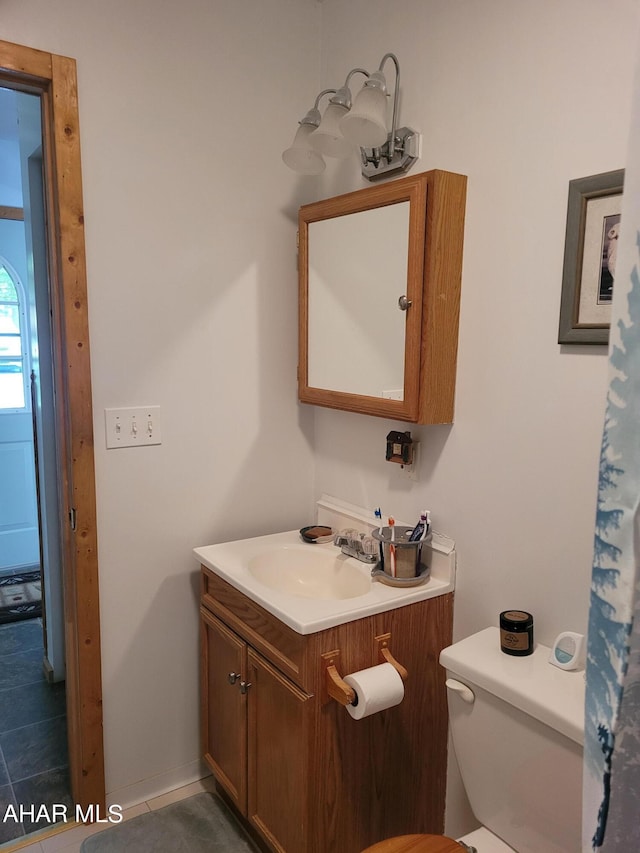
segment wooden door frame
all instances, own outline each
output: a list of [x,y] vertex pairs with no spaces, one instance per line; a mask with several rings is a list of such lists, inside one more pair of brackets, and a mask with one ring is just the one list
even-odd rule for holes
[[64,600],[67,716],[71,789],[74,801],[85,809],[90,803],[105,808],[104,756],[102,722],[102,692],[93,427],[82,190],[76,69],[75,60],[0,40],[0,86],[38,94],[42,103],[44,179],[52,326],[56,437],[59,481],[59,519],[61,536]]

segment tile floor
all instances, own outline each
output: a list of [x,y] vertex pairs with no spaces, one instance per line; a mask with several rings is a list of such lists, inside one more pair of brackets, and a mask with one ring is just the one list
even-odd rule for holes
[[[42,626],[40,618],[0,626],[0,818],[5,816],[8,805],[50,804],[59,803],[67,805],[69,813],[73,813],[73,806],[69,791],[64,685],[48,685],[42,674]],[[82,841],[90,835],[105,830],[105,824],[73,825],[49,835],[41,826],[17,825],[12,821],[0,822],[0,853],[17,850],[21,853],[79,853]],[[158,809],[202,791],[215,791],[213,776],[201,780],[126,809],[122,819],[127,820],[151,810]],[[41,830],[29,836],[24,835],[34,829]]]
[[[43,674],[43,654],[42,621],[38,618],[0,625],[0,816],[5,817],[9,804],[16,808],[20,804],[63,803],[73,807],[69,789],[64,683],[49,685]],[[23,837],[35,828],[30,822],[20,823],[11,820],[0,822],[0,844]]]
[[[20,853],[79,853],[83,840],[90,835],[105,830],[106,826],[101,823],[91,825],[77,825],[63,831],[20,848]],[[215,787],[213,777],[208,777],[127,809],[123,813],[123,819],[128,820],[149,811],[155,810],[203,791],[214,791]],[[4,852],[4,848],[0,846],[0,851]]]

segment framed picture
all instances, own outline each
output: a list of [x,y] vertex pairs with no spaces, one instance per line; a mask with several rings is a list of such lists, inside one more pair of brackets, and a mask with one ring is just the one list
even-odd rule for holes
[[615,277],[615,266],[620,225],[624,170],[618,170],[570,181],[569,190],[558,344],[608,344],[612,296]]

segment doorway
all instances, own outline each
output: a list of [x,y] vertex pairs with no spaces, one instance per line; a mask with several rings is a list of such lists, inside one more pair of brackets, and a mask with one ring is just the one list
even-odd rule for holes
[[64,631],[55,440],[55,423],[53,399],[53,364],[44,208],[41,104],[38,95],[0,87],[0,358],[0,599],[0,813],[14,806],[21,819],[4,820],[0,826],[0,842],[21,840],[25,834],[46,828],[49,820],[35,821],[29,817],[29,806],[63,804],[70,815],[73,811],[69,777],[66,725]]
[[49,682],[62,682],[65,677],[63,610],[56,453],[52,342],[50,322],[51,312],[44,205],[41,104],[38,95],[0,87],[0,146],[2,153],[0,176],[0,454],[2,474],[0,488],[0,624],[41,616],[43,623],[44,666]]
[[[70,785],[73,801],[84,808],[105,805],[100,639],[93,438],[82,194],[75,63],[72,59],[0,41],[0,87],[35,96],[42,123],[40,162],[33,158],[28,168],[30,182],[41,175],[41,216],[46,248],[40,253],[33,251],[30,260],[44,275],[48,305],[46,309],[51,365],[48,391],[44,372],[36,376],[35,401],[36,409],[50,391],[51,427],[36,445],[38,455],[46,458],[50,467],[37,484],[41,493],[50,487],[55,489],[55,512],[50,512],[51,500],[40,501],[47,511],[41,515],[42,545],[56,541],[59,556],[61,612],[64,616],[64,664]],[[45,471],[41,458],[34,468],[40,475]]]

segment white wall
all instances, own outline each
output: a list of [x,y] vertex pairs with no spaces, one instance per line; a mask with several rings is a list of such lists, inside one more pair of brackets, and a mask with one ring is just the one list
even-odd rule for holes
[[[530,3],[496,0],[447,3],[401,0],[387,17],[382,0],[325,1],[323,5],[323,86],[336,85],[355,64],[374,69],[386,51],[395,51],[401,64],[401,120],[423,133],[421,169],[441,168],[469,175],[462,294],[455,425],[412,428],[412,436],[421,440],[422,460],[418,483],[407,480],[384,456],[386,432],[397,424],[364,416],[318,410],[315,421],[316,493],[327,492],[411,521],[423,506],[432,509],[435,527],[456,538],[459,556],[455,633],[459,637],[496,622],[500,609],[516,606],[534,612],[538,638],[547,643],[562,629],[585,631],[599,446],[606,389],[606,347],[559,347],[557,337],[568,185],[570,179],[624,167],[639,6],[635,0],[568,0]],[[332,192],[361,185],[357,172],[338,167],[324,180]],[[341,27],[330,27],[339,14]]]
[[[607,380],[606,348],[560,347],[557,341],[568,183],[571,179],[625,167],[639,8],[637,0],[546,0],[542,2],[401,0],[390,7],[381,0],[324,0],[321,86],[335,86],[357,64],[373,69],[387,50],[397,53],[401,67],[401,125],[408,124],[423,133],[421,169],[441,168],[469,175],[455,425],[412,428],[412,436],[421,440],[422,458],[418,483],[407,480],[384,456],[386,432],[397,424],[353,414],[317,410],[315,422],[316,494],[327,492],[410,521],[424,507],[432,509],[435,528],[456,539],[459,558],[454,630],[456,639],[497,622],[500,610],[514,606],[534,613],[537,638],[548,645],[561,630],[586,631],[599,451]],[[340,166],[325,177],[326,196],[362,185],[356,171]],[[454,834],[468,828],[458,813],[462,796],[449,789],[447,830]]]
[[[455,633],[459,637],[495,622],[500,609],[516,606],[534,611],[539,640],[549,642],[560,629],[585,630],[598,454],[606,383],[606,354],[602,348],[560,347],[556,344],[568,181],[624,166],[638,10],[636,0],[455,0],[397,0],[392,9],[380,0],[289,0],[185,3],[3,0],[1,38],[73,56],[78,60],[95,415],[108,790],[188,771],[197,757],[197,662],[194,545],[302,524],[309,516],[312,498],[324,492],[410,520],[425,506],[432,510],[436,528],[456,538],[459,554]],[[374,66],[388,49],[398,54],[403,74],[401,120],[424,133],[420,169],[441,168],[469,175],[455,426],[412,428],[422,443],[421,479],[415,484],[384,460],[384,438],[395,423],[295,404],[296,326],[295,213],[299,204],[362,185],[352,166],[330,167],[321,179],[298,179],[281,165],[280,154],[320,88],[337,84],[354,65]],[[163,408],[163,445],[142,450],[104,451],[104,407],[156,403]],[[230,159],[230,136],[240,128],[239,157]]]
[[[54,4],[13,0],[3,3],[0,38],[76,58],[78,66],[95,426],[107,788],[123,801],[181,781],[199,771],[197,565],[190,551],[196,545],[300,526],[310,520],[312,511],[313,411],[296,405],[297,315],[295,220],[298,206],[314,197],[280,161],[317,82],[319,58],[319,8],[314,1],[281,0],[228,3],[196,0],[178,4],[153,0],[63,0]],[[164,442],[157,448],[105,450],[104,407],[160,404]]]

